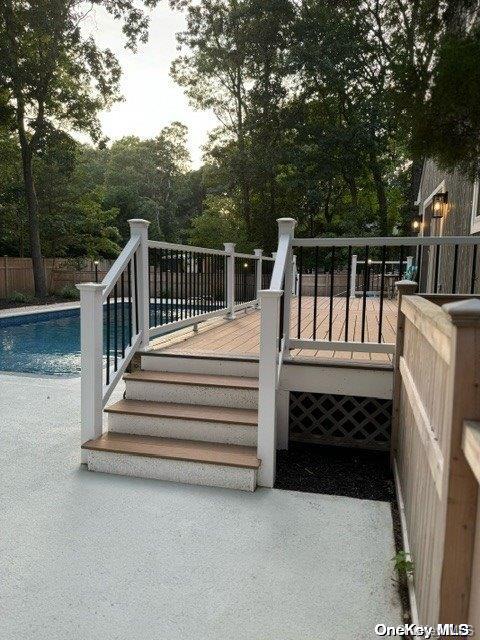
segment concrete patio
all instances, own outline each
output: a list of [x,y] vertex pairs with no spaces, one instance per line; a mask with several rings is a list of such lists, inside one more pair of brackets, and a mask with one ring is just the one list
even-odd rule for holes
[[253,494],[90,473],[79,468],[79,379],[0,375],[1,494],[0,551],[0,637],[18,640],[53,640],[99,638],[107,640],[312,640],[371,640],[376,622],[396,625],[403,622],[398,597],[392,582],[394,547],[389,504],[313,494],[259,489]]

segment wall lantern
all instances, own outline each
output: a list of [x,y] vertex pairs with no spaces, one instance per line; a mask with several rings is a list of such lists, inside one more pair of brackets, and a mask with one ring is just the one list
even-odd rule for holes
[[445,211],[445,206],[448,202],[448,191],[443,193],[437,193],[433,196],[432,201],[432,207],[433,211],[432,218],[443,218]]
[[421,226],[421,217],[419,216],[415,216],[413,219],[412,223],[412,227],[415,231],[419,231]]

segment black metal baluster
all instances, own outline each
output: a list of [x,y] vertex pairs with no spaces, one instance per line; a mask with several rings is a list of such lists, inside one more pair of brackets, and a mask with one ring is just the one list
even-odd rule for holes
[[174,280],[173,257],[173,250],[169,250],[169,259],[170,281],[170,293],[169,297],[170,305],[170,322],[174,322]]
[[138,334],[140,330],[139,327],[138,299],[138,284],[137,280],[138,276],[137,263],[137,255],[135,251],[133,258],[133,269],[134,291],[134,302],[135,322],[136,334]]
[[153,253],[154,285],[154,326],[158,326],[158,312],[157,291],[158,283],[157,279],[158,275],[158,253],[156,249],[152,249]]
[[438,278],[439,274],[440,254],[440,244],[436,244],[435,255],[435,261],[434,282],[434,293],[436,294],[438,291]]
[[367,296],[368,276],[369,247],[367,245],[365,248],[364,270],[363,279],[363,288],[362,311],[361,339],[362,344],[365,340],[365,335],[366,313],[366,300]]
[[163,326],[165,323],[165,250],[160,248],[160,266],[159,264],[160,270],[159,275],[160,285],[159,298],[160,296],[159,304],[160,322],[160,326]]
[[380,287],[380,300],[379,317],[378,340],[379,345],[382,341],[382,330],[383,318],[384,296],[385,273],[386,253],[386,246],[383,246],[382,249],[381,276]]
[[114,287],[114,347],[114,372],[116,372],[118,368],[118,312],[117,305],[118,299],[117,282]]
[[132,320],[132,282],[131,263],[131,259],[128,263],[127,268],[128,292],[129,293],[128,298],[128,316],[129,338],[129,346],[133,345],[132,344],[133,331]]
[[110,381],[110,295],[108,295],[106,301],[106,384],[108,385]]
[[454,255],[453,272],[452,293],[455,294],[456,292],[457,284],[457,280],[458,258],[458,252],[459,246],[456,244],[454,248]]
[[403,278],[403,274],[404,254],[404,247],[402,244],[400,247],[400,252],[399,271],[399,280],[402,280]]
[[335,247],[332,247],[331,252],[330,278],[330,290],[329,313],[329,329],[328,331],[329,341],[333,340],[332,339],[333,319],[333,308],[334,286],[334,269],[335,251]]
[[121,331],[122,339],[121,343],[122,347],[122,358],[126,357],[125,356],[125,329],[124,306],[124,297],[125,293],[124,288],[124,271],[122,271],[121,276]]
[[352,247],[350,245],[348,249],[347,280],[346,306],[345,327],[345,342],[348,342],[349,318],[350,303],[351,287],[351,281],[352,259]]
[[470,290],[470,294],[474,294],[475,290],[476,277],[476,273],[477,251],[477,244],[473,245],[472,267]]
[[300,339],[301,331],[301,314],[302,310],[301,306],[302,298],[302,289],[303,267],[303,246],[300,246],[299,251],[299,288],[298,301],[297,338]]

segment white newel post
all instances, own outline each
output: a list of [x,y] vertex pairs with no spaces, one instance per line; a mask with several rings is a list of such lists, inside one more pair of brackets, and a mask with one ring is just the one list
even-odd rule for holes
[[149,342],[149,269],[148,262],[149,258],[148,251],[148,231],[149,221],[141,219],[129,219],[131,237],[140,237],[140,243],[137,252],[138,286],[138,297],[139,325],[138,330],[142,332],[142,338],[140,346],[143,349],[148,348]]
[[270,290],[261,290],[259,293],[261,308],[259,375],[258,435],[257,440],[257,454],[261,462],[258,479],[258,485],[266,487],[273,487],[275,479],[276,445],[276,394],[277,380],[280,303],[282,291]]
[[234,310],[235,302],[235,255],[234,257],[235,249],[235,243],[224,243],[224,250],[229,254],[227,257],[227,278],[226,282],[227,288],[227,313],[226,317],[230,320],[235,318]]
[[254,249],[254,253],[256,261],[256,295],[257,303],[259,306],[259,293],[262,288],[262,261],[263,249]]
[[[292,259],[293,253],[290,245],[286,258],[285,266],[284,289],[284,299],[283,308],[284,320],[283,324],[284,332],[284,353],[289,354],[290,328],[290,312],[292,289],[293,284],[292,279],[293,274]],[[278,227],[278,233],[279,241],[282,236],[288,236],[293,240],[296,221],[292,218],[281,218],[277,219]]]
[[356,286],[357,264],[357,255],[355,254],[353,255],[352,256],[351,266],[350,281],[350,298],[353,299],[355,298],[356,290]]
[[[91,439],[95,439],[101,436],[103,431],[103,409],[102,404],[103,382],[103,308],[102,297],[104,285],[94,283],[83,283],[76,285],[80,292],[81,344],[81,445]],[[81,462],[86,464],[87,452],[82,450],[81,455]]]

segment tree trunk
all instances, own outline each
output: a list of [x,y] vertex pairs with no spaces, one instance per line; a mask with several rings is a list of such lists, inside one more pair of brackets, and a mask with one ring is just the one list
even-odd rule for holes
[[38,202],[35,189],[32,166],[32,156],[27,144],[21,139],[22,164],[29,225],[29,237],[36,298],[45,298],[47,295],[47,290],[43,258],[41,249],[39,223],[39,219]]

